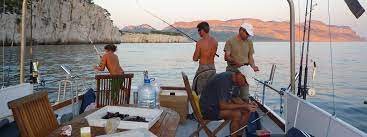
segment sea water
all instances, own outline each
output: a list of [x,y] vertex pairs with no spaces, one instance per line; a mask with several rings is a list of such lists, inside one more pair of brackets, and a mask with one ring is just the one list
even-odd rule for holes
[[[337,117],[358,128],[367,133],[367,122],[360,119],[367,119],[367,105],[362,102],[367,99],[367,62],[366,58],[367,48],[367,42],[344,42],[340,43],[333,43],[335,95],[335,109]],[[117,45],[118,49],[115,53],[119,56],[120,64],[125,71],[139,71],[147,69],[151,77],[159,79],[161,86],[173,86],[184,87],[181,72],[185,72],[191,81],[194,76],[199,63],[192,61],[192,56],[195,49],[195,43],[123,43]],[[58,83],[53,81],[61,80],[65,78],[65,72],[61,69],[60,65],[64,64],[69,66],[73,74],[89,77],[90,79],[85,80],[87,87],[96,88],[94,77],[96,73],[93,68],[98,62],[99,57],[95,56],[95,51],[92,45],[44,45],[40,46],[33,46],[33,57],[40,62],[40,66],[39,70],[42,78],[46,81],[45,89],[49,92],[49,98],[50,102],[55,102],[57,94],[51,90],[58,88]],[[272,86],[277,89],[284,88],[289,85],[290,71],[289,46],[289,42],[254,42],[254,48],[255,52],[254,56],[256,64],[260,70],[256,75],[257,79],[268,80],[272,64],[277,65]],[[308,97],[307,100],[330,113],[334,112],[333,103],[333,98],[331,80],[331,68],[329,50],[329,43],[321,43],[310,42],[310,61],[316,61],[317,66],[315,80],[312,80],[311,75],[312,70],[309,68],[309,86],[315,89],[316,95],[312,97]],[[19,47],[5,47],[5,63],[3,68],[2,55],[0,55],[0,85],[2,85],[2,81],[3,73],[5,78],[4,83],[5,86],[14,85],[19,83]],[[266,88],[266,104],[279,113],[280,100],[280,96],[276,93]],[[225,71],[226,63],[223,58],[224,57],[223,50],[225,43],[221,42],[216,53],[221,57],[215,57],[215,65],[218,73]],[[132,81],[132,87],[141,85],[143,78],[143,73],[134,73],[134,77]],[[301,43],[296,43],[296,72],[298,69]],[[257,93],[261,96],[262,90],[262,86],[254,85],[250,87],[250,93]],[[30,74],[28,69],[30,56],[27,52],[26,58],[26,75]],[[104,45],[96,45],[101,52]],[[37,89],[42,88],[42,85],[34,88]],[[27,46],[25,51],[30,51]],[[0,48],[0,54],[2,54],[2,48]]]

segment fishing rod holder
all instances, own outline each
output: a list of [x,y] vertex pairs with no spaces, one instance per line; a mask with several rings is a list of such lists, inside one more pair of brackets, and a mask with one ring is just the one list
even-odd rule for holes
[[[56,104],[61,102],[61,101],[65,101],[67,94],[68,93],[67,91],[68,89],[72,105],[72,112],[73,116],[74,116],[78,115],[79,111],[77,106],[78,106],[79,101],[78,100],[79,92],[78,79],[82,78],[81,77],[77,75],[74,75],[72,74],[70,69],[64,65],[59,66],[65,71],[66,75],[65,79],[58,81],[59,84],[58,89],[57,99]],[[81,79],[83,85],[86,90],[85,83],[83,79]],[[62,96],[62,100],[61,99]]]
[[[274,65],[273,63],[269,77],[269,79],[264,81],[260,80],[256,78],[254,78],[257,82],[263,85],[262,99],[261,101],[262,105],[265,105],[265,95],[266,97],[265,92],[267,87],[268,88],[274,91],[280,95],[280,114],[282,115],[284,110],[283,101],[283,97],[286,91],[289,90],[290,86],[289,84],[288,88],[281,88],[281,90],[275,89],[272,85],[274,79],[276,67],[275,63]],[[294,77],[296,77],[297,80],[298,74]]]
[[275,91],[280,95],[282,95],[280,96],[284,95],[284,92],[280,91],[276,89],[271,86],[273,82],[276,68],[276,65],[274,64],[273,63],[269,77],[269,79],[264,81],[260,80],[256,78],[254,78],[256,81],[263,85],[262,99],[261,101],[264,106],[265,102],[265,92],[267,87]]

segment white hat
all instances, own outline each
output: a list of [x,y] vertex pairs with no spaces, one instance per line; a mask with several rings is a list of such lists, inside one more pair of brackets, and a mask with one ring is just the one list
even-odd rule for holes
[[240,27],[244,28],[246,31],[250,36],[254,36],[253,26],[251,24],[247,23],[243,23]]

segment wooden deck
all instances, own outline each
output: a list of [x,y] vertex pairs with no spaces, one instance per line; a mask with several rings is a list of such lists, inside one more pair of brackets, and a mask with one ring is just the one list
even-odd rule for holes
[[[167,108],[160,108],[164,110],[160,117],[160,118],[150,129],[151,132],[156,135],[160,137],[173,137],[176,135],[176,131],[178,126],[180,117],[178,113]],[[71,125],[73,130],[72,131],[72,137],[80,137],[80,128],[89,126],[87,121],[84,117],[98,110],[94,110],[92,111],[86,112],[73,119],[73,120],[62,125],[57,129],[50,134],[49,137],[61,137],[60,135],[62,126],[67,125]],[[106,134],[104,130],[104,128],[98,127],[91,127],[91,135],[93,136],[104,135]],[[123,129],[122,129],[118,129],[118,132],[127,131]]]

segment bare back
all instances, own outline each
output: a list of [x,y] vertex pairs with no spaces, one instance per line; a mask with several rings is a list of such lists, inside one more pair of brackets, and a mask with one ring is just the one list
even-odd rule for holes
[[105,54],[102,59],[102,61],[105,65],[109,72],[114,75],[123,74],[123,71],[121,67],[120,66],[118,56],[114,54]]
[[218,43],[213,37],[210,36],[206,39],[202,39],[198,41],[196,45],[196,49],[194,55],[194,59],[196,55],[199,60],[199,63],[202,64],[214,64],[214,61],[215,55],[217,51]]

